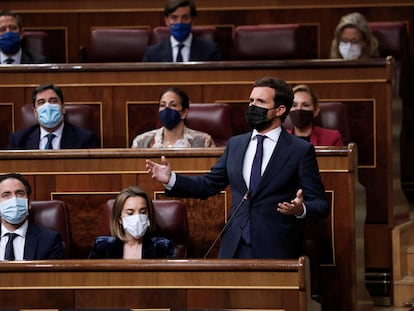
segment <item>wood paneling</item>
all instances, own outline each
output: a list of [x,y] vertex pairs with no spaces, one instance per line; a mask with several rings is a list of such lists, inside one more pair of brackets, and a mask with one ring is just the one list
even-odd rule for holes
[[[367,194],[366,239],[368,245],[385,245],[375,249],[375,253],[366,252],[366,267],[391,270],[390,249],[390,228],[408,218],[409,207],[402,194],[399,173],[399,140],[401,113],[401,104],[395,96],[392,59],[380,59],[363,62],[345,62],[329,60],[319,61],[292,61],[203,63],[187,64],[105,64],[30,66],[14,66],[0,70],[0,96],[4,102],[13,102],[16,115],[22,103],[30,102],[31,92],[36,85],[45,81],[52,81],[62,87],[67,102],[99,102],[102,106],[103,146],[122,148],[128,147],[131,140],[129,125],[143,126],[138,120],[153,118],[145,126],[156,123],[157,114],[150,115],[150,111],[156,111],[157,101],[160,91],[168,86],[174,85],[182,88],[188,92],[193,102],[225,102],[232,106],[234,126],[238,129],[236,133],[244,131],[246,127],[244,113],[254,80],[265,75],[276,75],[292,85],[302,83],[309,84],[323,101],[343,101],[346,105],[351,126],[352,139],[358,146],[359,181],[365,187]],[[98,189],[101,184],[117,185],[116,192],[131,182],[155,187],[154,181],[144,176],[135,177],[133,173],[144,169],[143,164],[133,163],[138,166],[132,168],[129,177],[105,178],[95,181],[85,175],[77,188],[76,183],[68,187],[80,193],[84,189]],[[13,159],[13,164],[2,166],[1,171],[9,171],[12,167],[23,172],[33,171],[32,161]],[[117,168],[124,159],[120,159],[99,168],[95,163],[76,161],[86,170],[105,172],[113,165]],[[63,169],[59,183],[64,184],[66,176],[74,173],[71,164],[63,168],[57,162],[47,161],[48,170]],[[36,195],[49,197],[51,189],[44,186],[54,182],[47,177],[48,173],[41,173],[43,179]],[[191,165],[196,165],[197,159],[191,159]],[[370,226],[380,229],[380,234]],[[104,149],[104,153],[112,150]],[[209,162],[208,169],[213,163]]]
[[242,309],[261,310],[265,309],[293,311],[321,311],[320,305],[311,299],[309,283],[309,263],[305,257],[294,260],[213,260],[188,260],[184,261],[164,260],[91,260],[0,263],[0,268],[3,276],[0,280],[0,308],[5,309],[146,309],[168,310],[215,309]]
[[[86,257],[96,236],[100,234],[103,220],[99,208],[102,203],[113,197],[122,189],[132,184],[140,185],[154,198],[161,199],[165,197],[162,185],[152,179],[145,169],[145,159],[159,160],[164,154],[176,172],[188,175],[195,175],[208,171],[222,154],[223,148],[215,148],[199,149],[195,148],[178,150],[126,149],[27,151],[8,151],[0,152],[0,170],[19,171],[29,178],[34,190],[32,200],[55,199],[64,200],[68,205],[69,222],[72,230],[73,246],[69,251],[71,258],[81,259]],[[357,180],[356,146],[350,144],[349,148],[341,147],[317,148],[317,157],[320,171],[331,206],[331,214],[325,221],[309,229],[317,234],[319,243],[313,245],[321,259],[320,266],[316,266],[312,272],[314,277],[318,277],[318,293],[322,298],[324,307],[328,310],[355,310],[368,301],[364,283],[364,246],[363,231],[366,212],[365,191]],[[189,258],[202,258],[224,225],[231,202],[231,192],[226,188],[223,192],[206,200],[192,199],[182,199],[186,205],[189,228]],[[217,254],[217,246],[208,257],[214,258]],[[314,265],[316,258],[311,258]]]
[[[244,0],[246,1],[197,1],[199,15],[196,20],[196,24],[203,25],[214,25],[220,28],[229,26],[233,28],[242,25],[268,24],[275,23],[297,23],[318,25],[320,30],[320,44],[321,58],[328,58],[331,43],[335,27],[342,16],[354,11],[359,11],[365,15],[369,21],[408,21],[409,33],[413,33],[414,27],[411,22],[414,11],[414,6],[411,0],[399,1],[395,3],[388,0],[379,1],[367,0],[360,2],[356,1],[328,2],[324,0],[308,2],[304,0],[291,2],[287,0],[281,1],[266,0],[262,1]],[[151,29],[164,24],[163,8],[165,2],[159,0],[148,3],[137,2],[133,0],[115,1],[107,1],[103,2],[98,0],[76,1],[62,1],[58,4],[52,1],[43,0],[34,2],[27,1],[4,1],[3,6],[14,10],[22,15],[24,26],[31,29],[47,30],[63,28],[67,37],[65,41],[68,54],[68,62],[81,62],[80,47],[88,47],[90,30],[94,27],[107,26],[123,26],[146,27]],[[414,40],[411,36],[410,41],[411,55],[414,55]],[[223,54],[229,55],[228,51]]]

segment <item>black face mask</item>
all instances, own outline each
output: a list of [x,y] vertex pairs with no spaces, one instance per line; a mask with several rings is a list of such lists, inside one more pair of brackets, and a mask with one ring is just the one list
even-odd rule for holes
[[290,111],[290,117],[292,121],[293,124],[298,128],[302,128],[311,124],[314,118],[313,115],[314,111],[306,110],[298,109],[300,110],[296,110]]
[[247,121],[250,126],[258,131],[262,131],[271,126],[273,119],[268,119],[267,116],[269,109],[264,108],[253,105],[249,105],[246,115]]

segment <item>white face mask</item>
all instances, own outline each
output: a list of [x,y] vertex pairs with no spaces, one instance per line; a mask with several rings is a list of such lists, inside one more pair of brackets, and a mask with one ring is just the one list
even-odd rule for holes
[[354,60],[359,58],[361,54],[361,45],[357,43],[346,42],[342,42],[342,40],[339,44],[339,51],[342,57],[346,60]]
[[28,198],[23,198],[13,197],[13,198],[0,202],[0,210],[2,218],[9,223],[14,224],[19,224],[25,219],[28,214]]
[[150,222],[147,214],[136,214],[134,215],[122,217],[123,222],[122,224],[125,231],[132,236],[137,239],[141,238],[143,236],[150,225]]

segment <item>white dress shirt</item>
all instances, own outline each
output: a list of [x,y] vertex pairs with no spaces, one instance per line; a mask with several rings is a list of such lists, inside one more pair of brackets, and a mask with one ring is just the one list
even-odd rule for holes
[[[25,239],[28,227],[28,222],[27,220],[14,232],[18,235],[13,241],[14,252],[15,256],[15,260],[23,260],[25,241]],[[0,253],[0,260],[4,260],[6,244],[7,244],[9,238],[7,235],[10,231],[9,232],[3,224],[1,226]]]
[[[281,130],[281,126],[268,132],[265,135],[267,138],[263,140],[263,154],[261,172],[262,176],[269,162],[271,156],[277,143],[280,136]],[[247,148],[244,158],[242,171],[243,173],[243,177],[247,186],[250,184],[250,178],[253,160],[256,152],[257,144],[257,140],[256,136],[259,134],[257,130],[253,130],[250,142]]]
[[21,61],[22,51],[20,48],[19,50],[15,55],[9,56],[5,55],[1,50],[0,53],[0,60],[1,64],[7,64],[6,61],[7,59],[12,58],[14,60],[12,64],[20,64]]
[[180,43],[184,44],[184,45],[181,51],[183,62],[188,62],[190,58],[190,50],[193,36],[191,32],[190,35],[182,42],[177,41],[173,36],[170,36],[170,40],[172,49],[173,62],[176,62],[177,54],[178,54],[179,46]]
[[[62,122],[61,126],[56,130],[53,132],[52,132],[55,136],[52,142],[53,149],[60,149],[60,143],[61,141],[64,124],[64,122]],[[47,131],[42,127],[40,127],[40,134],[39,149],[45,149],[48,139],[47,136],[50,133]]]

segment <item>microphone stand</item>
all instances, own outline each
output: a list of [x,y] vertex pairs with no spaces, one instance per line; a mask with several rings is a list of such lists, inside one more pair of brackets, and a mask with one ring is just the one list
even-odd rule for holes
[[237,213],[240,208],[243,204],[244,202],[248,200],[250,194],[250,190],[248,190],[242,198],[242,199],[236,207],[230,218],[228,220],[226,224],[225,224],[220,232],[204,256],[204,258],[205,260],[221,237],[224,232],[232,221],[234,217]]

